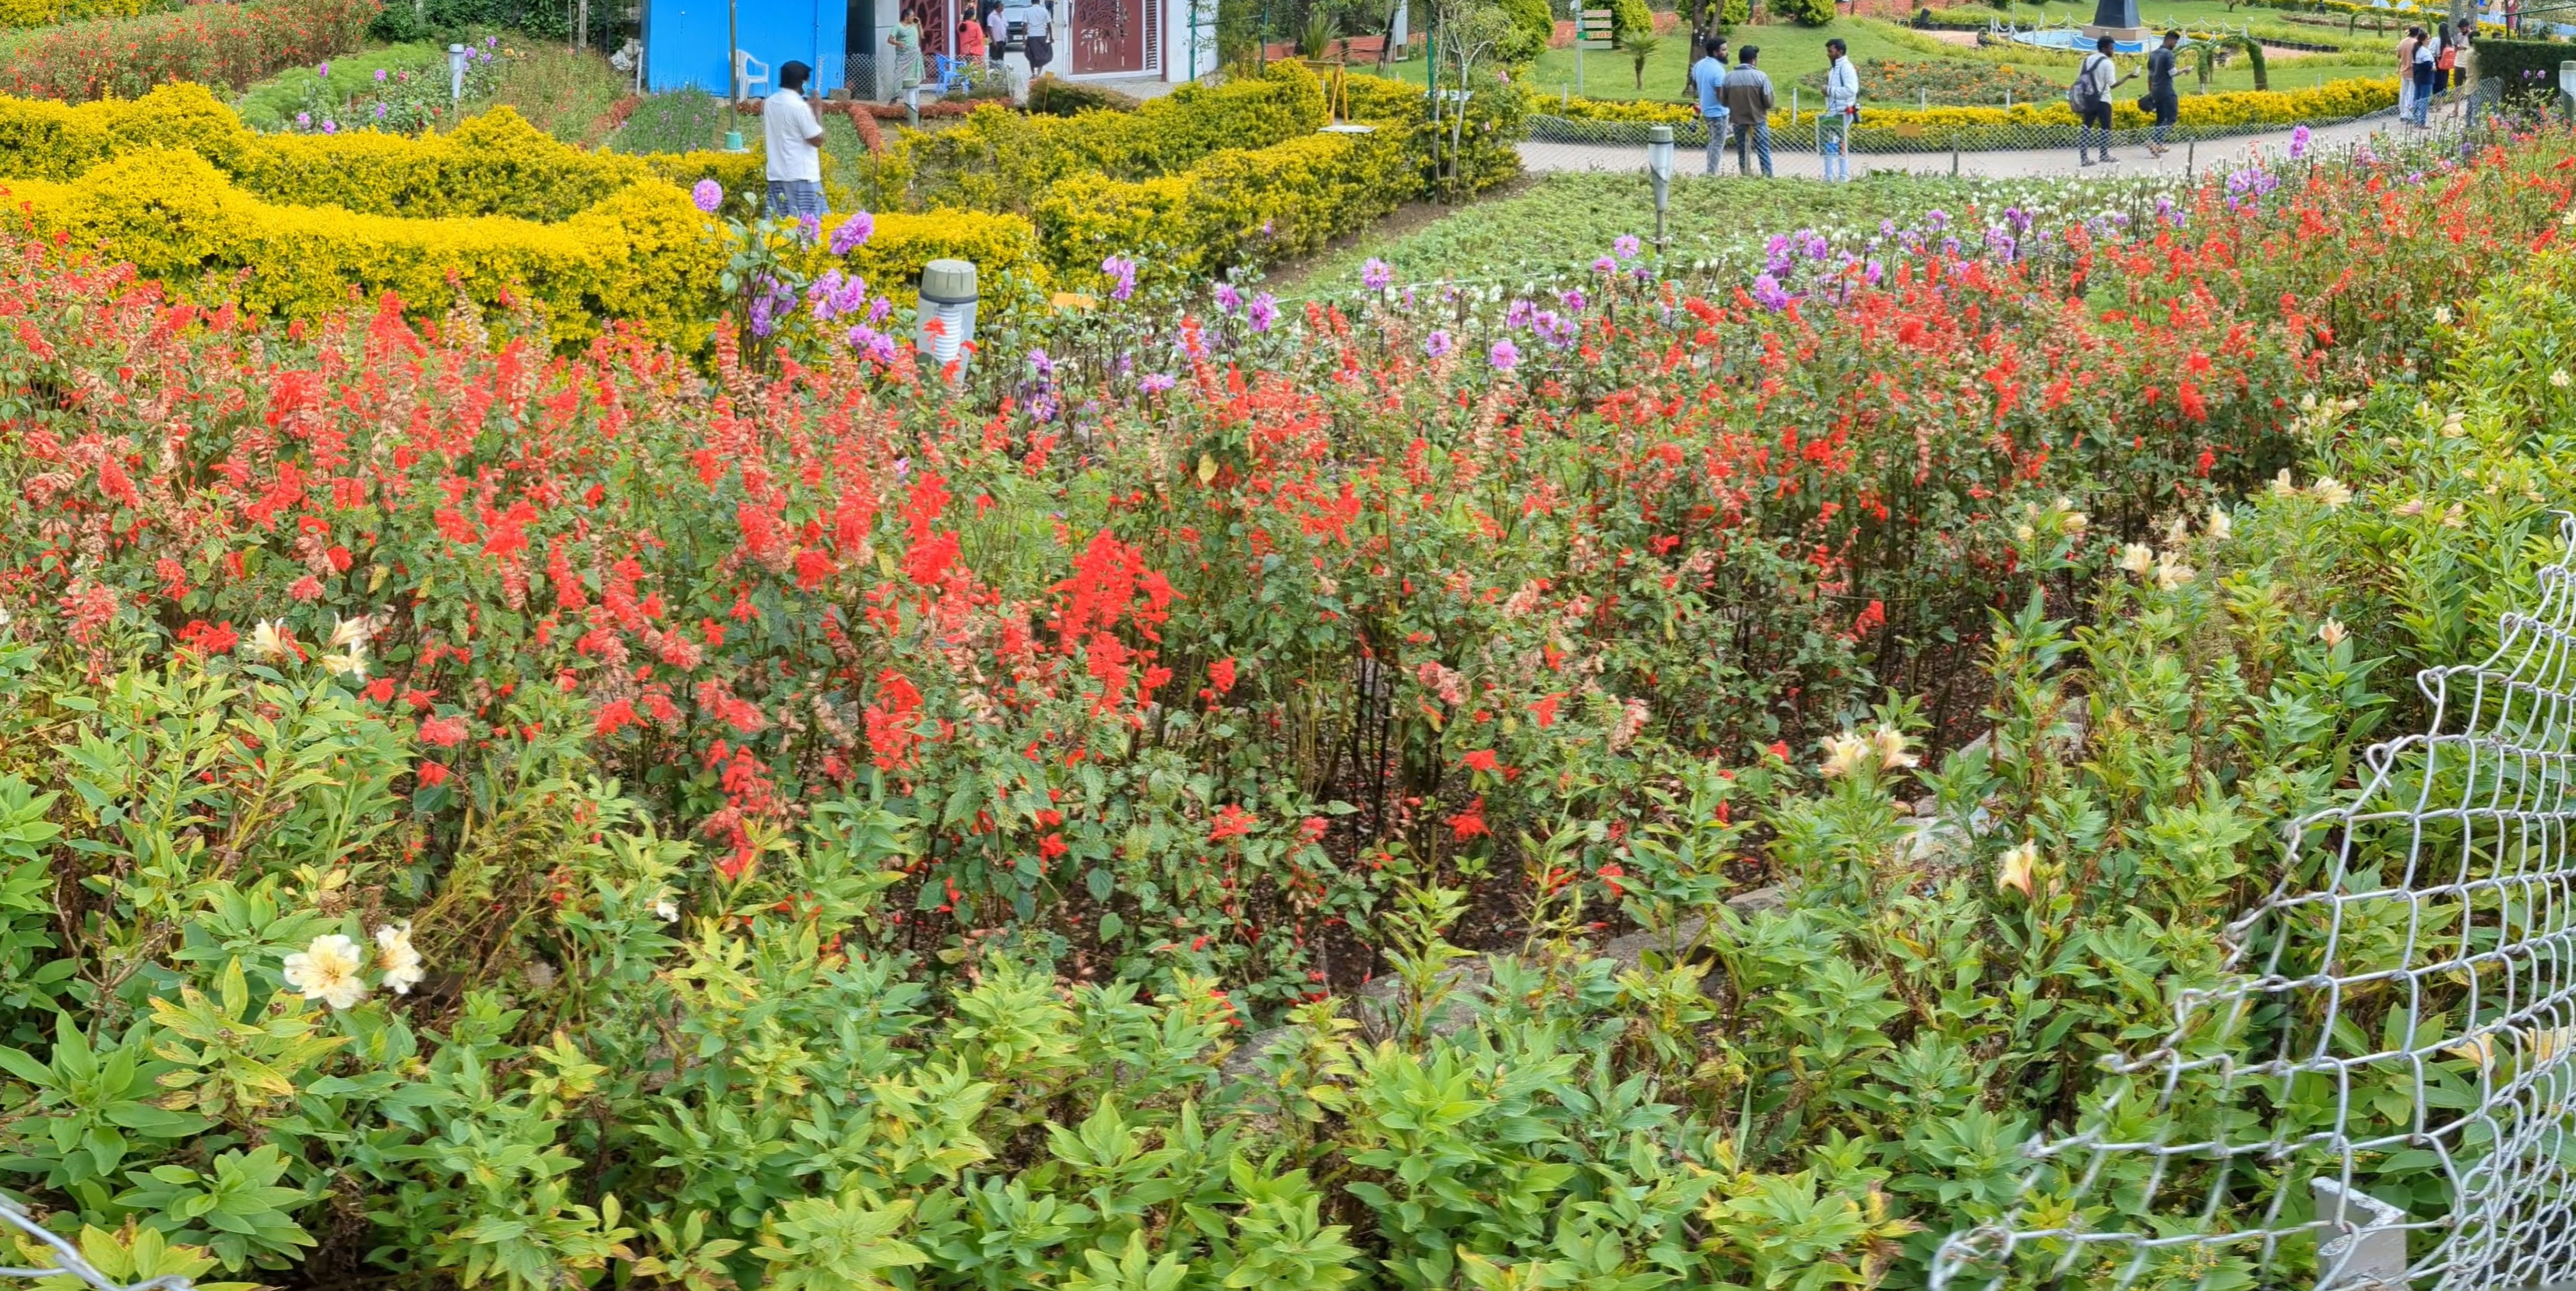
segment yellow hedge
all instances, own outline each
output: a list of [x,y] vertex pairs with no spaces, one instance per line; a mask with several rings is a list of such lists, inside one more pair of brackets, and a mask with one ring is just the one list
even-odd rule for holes
[[1126,183],[1100,176],[1077,176],[1055,185],[1038,207],[1037,221],[1050,262],[1072,282],[1095,279],[1099,262],[1109,254],[1133,254],[1148,273],[1194,275],[1319,250],[1335,236],[1354,230],[1421,192],[1418,162],[1406,132],[1391,129],[1367,134],[1312,134],[1260,149],[1222,150],[1180,174]]
[[171,7],[157,0],[0,0],[0,28],[28,28],[96,18],[130,17],[155,10]]
[[273,204],[248,193],[192,152],[155,149],[130,153],[70,182],[0,180],[8,208],[30,215],[38,229],[101,249],[184,292],[200,282],[258,312],[307,318],[390,290],[415,307],[437,309],[457,291],[488,307],[520,295],[545,303],[557,342],[577,341],[598,332],[604,319],[630,319],[684,346],[701,342],[714,312],[724,253],[684,193],[664,184],[631,185],[563,221],[552,224],[493,216],[410,219],[327,207]]
[[[1007,214],[939,209],[921,214],[885,213],[874,216],[874,235],[845,259],[845,270],[865,278],[873,290],[907,306],[915,300],[920,269],[932,259],[963,258],[978,265],[980,280],[991,283],[1004,274],[1019,274],[1033,290],[1046,282],[1037,232],[1027,219]],[[826,219],[824,237],[818,239],[814,253],[801,268],[810,275],[833,263],[828,254],[829,235],[847,216]]]
[[363,213],[421,217],[504,215],[549,221],[567,218],[626,186],[656,179],[684,186],[714,177],[731,193],[757,193],[763,184],[761,155],[707,152],[639,157],[576,149],[539,132],[506,106],[468,119],[450,133],[411,137],[355,130],[334,135],[256,134],[201,85],[162,86],[136,101],[107,100],[74,107],[46,101],[0,98],[0,178],[73,179],[114,158],[145,148],[192,149],[253,194],[281,205],[332,205]]
[[[2387,108],[2396,102],[2396,80],[2352,78],[2309,89],[2184,95],[2179,101],[2179,124],[2187,129],[2332,120],[2354,117]],[[1869,101],[1864,87],[1861,124],[1864,129],[1938,136],[2003,127],[2071,127],[2077,124],[2073,111],[2060,99],[2003,107],[1882,107]],[[1695,106],[1678,103],[1574,98],[1569,104],[1541,100],[1540,111],[1574,120],[1681,124],[1699,119]],[[2133,96],[2115,101],[2115,125],[2126,128],[2151,124],[2152,117],[2139,108]],[[1776,108],[1769,121],[1776,132],[1791,127],[1788,108]],[[1796,124],[1812,127],[1816,113],[1807,110]]]
[[1052,185],[1076,176],[1095,175],[1117,180],[1141,180],[1175,173],[1222,149],[1262,147],[1316,131],[1327,119],[1321,84],[1303,66],[1282,62],[1263,75],[1216,85],[1188,85],[1130,111],[1102,108],[1061,117],[1016,113],[988,104],[957,124],[935,131],[901,130],[888,154],[875,162],[880,190],[905,191],[924,204],[1011,211],[1030,211]]

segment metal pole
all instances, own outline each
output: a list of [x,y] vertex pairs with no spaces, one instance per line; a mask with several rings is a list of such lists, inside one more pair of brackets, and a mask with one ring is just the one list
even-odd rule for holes
[[738,0],[728,0],[728,65],[727,69],[728,149],[742,148],[738,118],[738,103],[741,91],[740,57],[738,27]]

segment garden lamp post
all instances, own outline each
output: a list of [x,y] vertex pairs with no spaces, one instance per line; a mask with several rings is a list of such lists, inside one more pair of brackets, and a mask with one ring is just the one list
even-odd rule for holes
[[919,284],[915,350],[943,369],[962,355],[964,346],[974,341],[978,298],[976,267],[969,261],[937,258],[924,266]]
[[1655,212],[1655,228],[1654,239],[1659,269],[1666,249],[1666,226],[1669,189],[1674,165],[1674,138],[1672,126],[1658,123],[1650,128],[1648,148],[1648,167],[1653,193]]
[[447,49],[447,60],[451,76],[451,103],[461,101],[462,87],[467,59],[467,47],[460,43],[452,43]]
[[2571,122],[2576,122],[2576,60],[2561,61],[2558,74],[2558,82],[2562,92],[2569,100]]
[[738,108],[741,95],[741,69],[738,26],[738,0],[728,0],[728,64],[726,77],[727,89],[728,127],[725,144],[728,152],[744,151],[744,143],[739,129]]

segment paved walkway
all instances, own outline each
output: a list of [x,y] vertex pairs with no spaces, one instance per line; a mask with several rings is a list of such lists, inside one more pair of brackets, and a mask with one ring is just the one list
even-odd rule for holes
[[[2080,167],[2073,147],[2013,150],[1879,154],[1855,153],[1851,161],[1854,174],[1879,171],[1962,175],[1993,178],[2103,176],[2131,174],[2182,174],[2189,168],[2200,171],[2241,161],[2257,150],[2277,158],[2287,152],[2291,130],[2174,144],[2164,157],[2152,157],[2141,143],[2117,147],[2118,164]],[[1646,165],[1643,145],[1578,144],[1524,141],[1519,150],[1528,171],[1642,171]],[[2310,147],[2322,152],[2347,150],[2377,137],[2412,138],[2422,133],[2398,123],[2390,116],[2312,129]],[[1789,178],[1820,179],[1821,158],[1812,151],[1774,151],[1774,174]],[[1700,147],[1676,146],[1676,178],[1702,178],[1705,157]],[[1725,178],[1738,177],[1731,149],[1720,174]],[[2450,125],[2457,126],[2458,109],[2452,108]],[[2435,129],[2446,125],[2436,113]]]

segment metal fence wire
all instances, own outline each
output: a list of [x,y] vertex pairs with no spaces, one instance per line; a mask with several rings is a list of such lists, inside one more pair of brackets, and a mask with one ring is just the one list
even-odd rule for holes
[[[1908,118],[1873,123],[1870,104],[1864,99],[1860,119],[1849,128],[1848,158],[1854,174],[1875,170],[1934,172],[1957,169],[1965,173],[2019,172],[2026,164],[1975,154],[2071,151],[2078,146],[2078,127],[2072,124],[1965,124],[1930,127]],[[1567,118],[1546,113],[1544,98],[1528,119],[1520,154],[1530,170],[1627,171],[1643,169],[1651,122]],[[2200,144],[2286,133],[2301,123],[2316,132],[2396,126],[2398,112],[2392,107],[2365,114],[2300,122],[2275,121],[2171,126],[2161,138],[2178,151]],[[1819,174],[1824,131],[1816,110],[1800,110],[1794,123],[1775,121],[1769,132],[1769,149],[1778,173]],[[2492,78],[2438,94],[2429,113],[2431,127],[2445,130],[2479,118],[2500,102],[2502,83]],[[1709,131],[1701,120],[1693,118],[1671,123],[1676,150],[1675,175],[1700,176]],[[2111,131],[2111,146],[2135,152],[2157,137],[2151,126],[2119,126]],[[1717,173],[1739,173],[1738,148],[1727,143]]]
[[2417,681],[2433,710],[2428,730],[2371,747],[2352,805],[2293,822],[2280,884],[2226,931],[2231,954],[2216,986],[2177,992],[2171,1031],[2157,1048],[2111,1065],[2107,1088],[2073,1134],[2032,1145],[2037,1162],[2006,1219],[1953,1235],[1938,1251],[1931,1286],[2290,1286],[2312,1273],[2318,1287],[2530,1288],[2576,1280],[2576,1112],[2576,852],[2576,574],[2576,515],[2562,518],[2560,559],[2537,573],[2535,607],[2503,616],[2498,649],[2482,663],[2424,670]]

